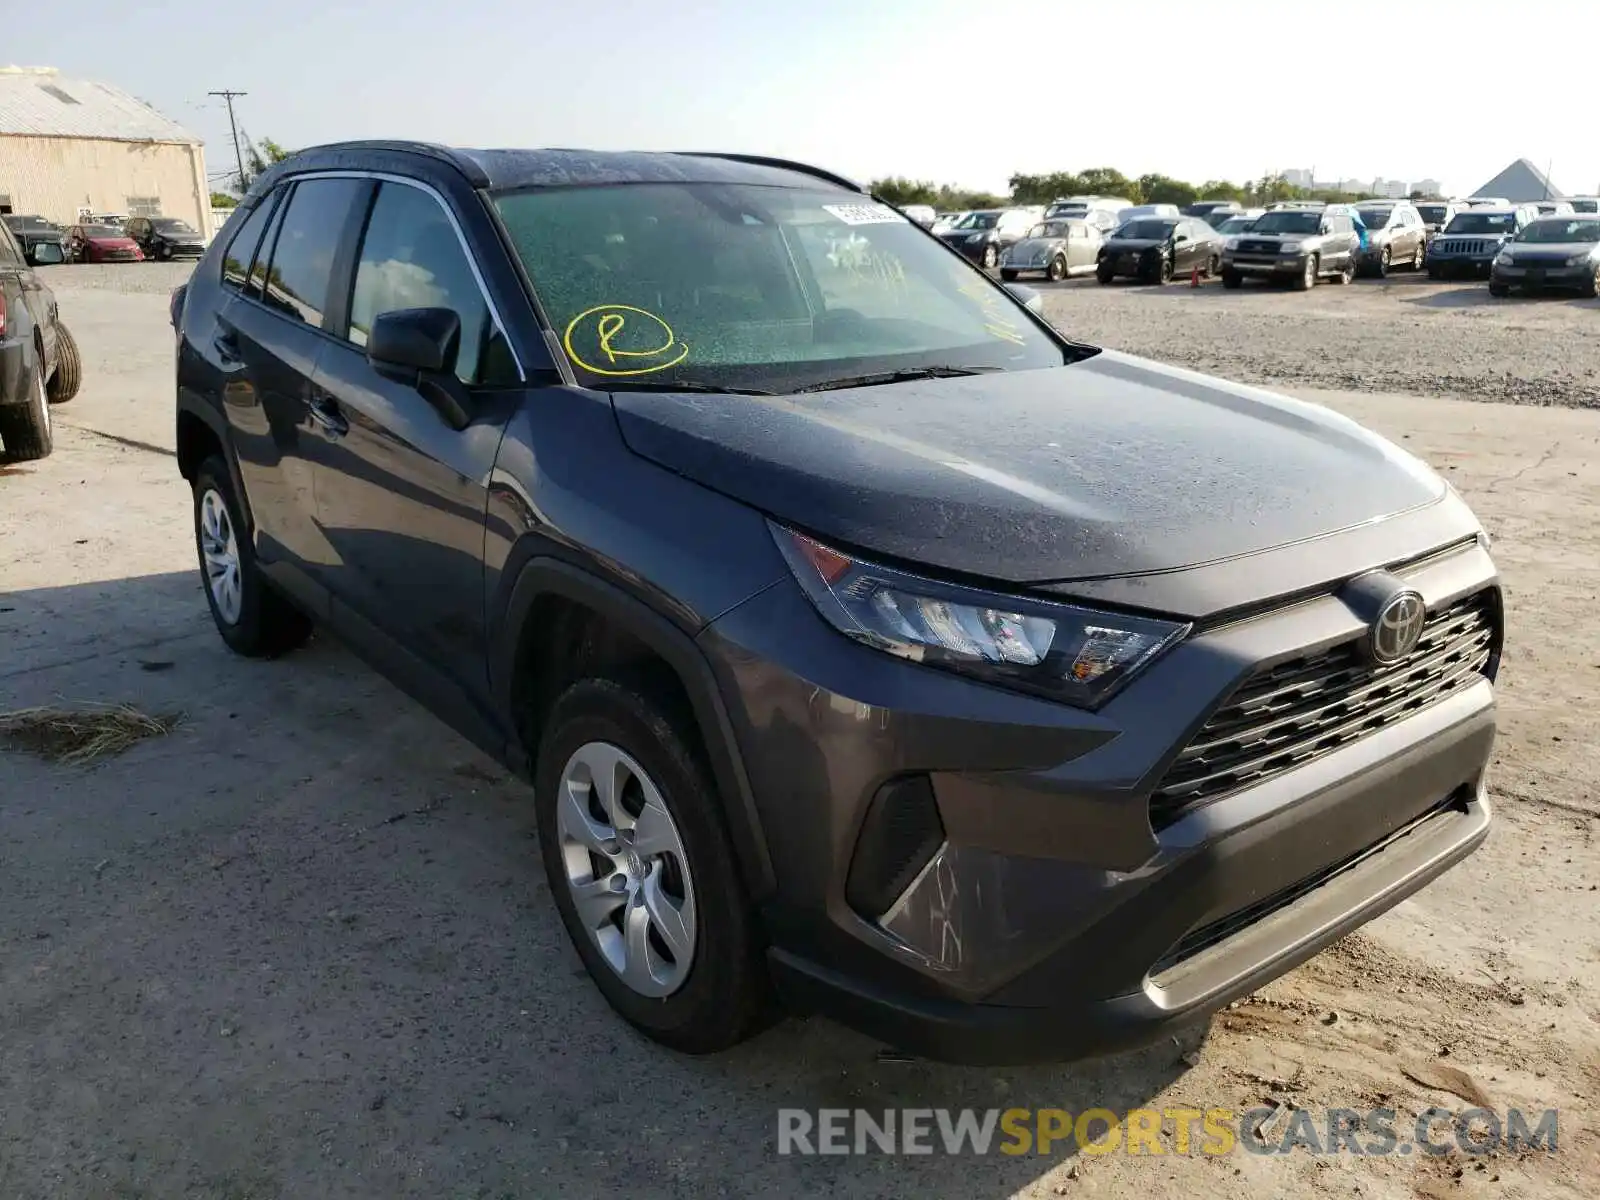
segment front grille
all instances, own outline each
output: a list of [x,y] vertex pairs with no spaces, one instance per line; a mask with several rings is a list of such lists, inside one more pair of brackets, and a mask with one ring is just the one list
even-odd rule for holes
[[1269,241],[1251,241],[1241,240],[1238,249],[1243,252],[1253,253],[1274,254],[1279,253],[1280,247],[1278,243]]
[[1289,771],[1414,714],[1418,710],[1470,685],[1488,671],[1495,644],[1497,605],[1494,591],[1485,590],[1429,615],[1416,649],[1396,663],[1378,667],[1364,657],[1360,639],[1258,670],[1238,688],[1210,718],[1174,762],[1150,800],[1150,820],[1157,830],[1165,828],[1196,804]]
[[1488,248],[1488,243],[1483,240],[1445,239],[1435,241],[1435,252],[1442,254],[1475,256],[1484,254]]

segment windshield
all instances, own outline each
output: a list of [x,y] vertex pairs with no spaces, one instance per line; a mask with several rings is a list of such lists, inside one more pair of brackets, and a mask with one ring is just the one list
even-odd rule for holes
[[1281,210],[1267,213],[1258,218],[1250,232],[1263,233],[1315,234],[1319,231],[1322,219],[1322,213],[1314,211]]
[[1064,215],[1081,216],[1088,212],[1087,205],[1080,203],[1064,203],[1051,206],[1047,211],[1047,217],[1066,216]]
[[888,208],[836,191],[712,183],[653,183],[622,186],[538,188],[496,195],[494,203],[580,382],[602,388],[691,386],[785,392],[862,374],[941,366],[979,370],[1022,370],[1063,365],[1067,354],[1002,289]]
[[1515,214],[1507,212],[1472,211],[1459,214],[1451,220],[1445,232],[1452,234],[1507,234],[1515,231]]
[[1593,199],[1575,199],[1570,202],[1575,213],[1593,214],[1600,213],[1600,201]]
[[1048,221],[1033,225],[1026,236],[1031,239],[1042,238],[1067,238],[1070,225],[1065,221]]
[[999,213],[995,211],[981,211],[968,213],[955,222],[951,228],[966,230],[978,230],[994,228],[998,221]]
[[1386,227],[1392,217],[1394,209],[1388,206],[1376,207],[1359,206],[1356,210],[1365,225],[1370,229],[1380,229]]
[[1443,224],[1446,218],[1447,206],[1442,204],[1435,205],[1431,204],[1418,205],[1418,210],[1424,222],[1428,224]]
[[1163,239],[1171,234],[1175,226],[1175,221],[1168,219],[1145,219],[1131,221],[1120,227],[1116,232],[1116,237],[1122,239],[1147,239],[1156,240]]
[[25,230],[44,231],[51,231],[56,228],[53,224],[40,217],[7,215],[4,219],[6,224],[14,231],[20,232]]
[[152,224],[157,229],[168,232],[192,234],[198,232],[181,219],[171,218],[159,218],[153,220]]
[[1226,235],[1236,235],[1251,230],[1254,226],[1257,219],[1243,216],[1233,216],[1222,222],[1217,228],[1219,234]]
[[1563,217],[1535,221],[1526,226],[1518,236],[1518,241],[1528,243],[1591,243],[1600,241],[1600,220],[1574,220]]
[[90,238],[123,238],[125,235],[123,230],[107,226],[94,225],[83,227],[83,236]]

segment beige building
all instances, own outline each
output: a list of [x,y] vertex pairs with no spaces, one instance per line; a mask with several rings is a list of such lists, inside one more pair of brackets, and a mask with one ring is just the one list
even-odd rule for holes
[[177,216],[209,236],[214,231],[201,139],[142,102],[108,85],[63,77],[52,68],[0,67],[0,213],[36,214],[63,225],[71,225],[90,213]]

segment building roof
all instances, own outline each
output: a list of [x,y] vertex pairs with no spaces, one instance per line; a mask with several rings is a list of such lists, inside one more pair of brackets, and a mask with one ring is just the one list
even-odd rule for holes
[[1564,193],[1542,172],[1526,158],[1520,158],[1470,195],[1504,197],[1514,203],[1524,203],[1549,199],[1565,199]]
[[202,139],[141,101],[107,84],[63,77],[53,68],[0,67],[0,136],[10,135],[79,138],[124,141],[199,144]]

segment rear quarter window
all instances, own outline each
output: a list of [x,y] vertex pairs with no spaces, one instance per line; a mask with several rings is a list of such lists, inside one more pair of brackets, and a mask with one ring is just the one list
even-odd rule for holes
[[236,217],[228,223],[238,225],[227,245],[222,261],[223,283],[237,289],[243,289],[263,233],[277,199],[277,194],[273,193],[260,201],[240,223]]

